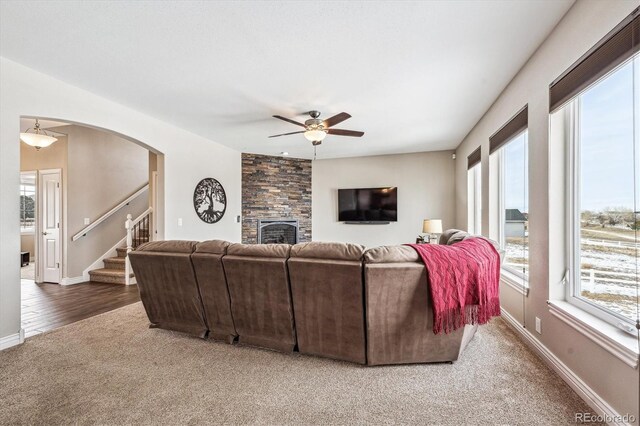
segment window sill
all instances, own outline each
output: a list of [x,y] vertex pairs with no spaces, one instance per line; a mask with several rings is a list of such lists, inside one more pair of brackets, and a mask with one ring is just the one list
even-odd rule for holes
[[634,369],[638,367],[638,343],[636,338],[620,330],[614,326],[604,321],[565,301],[557,300],[551,300],[547,302],[551,314],[573,328]]
[[501,276],[500,278],[502,282],[511,287],[526,297],[528,296],[529,292],[528,281],[508,271],[503,268],[501,271]]

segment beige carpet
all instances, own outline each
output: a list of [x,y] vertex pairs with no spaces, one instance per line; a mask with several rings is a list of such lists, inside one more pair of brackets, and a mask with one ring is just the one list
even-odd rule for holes
[[28,339],[24,345],[0,352],[0,424],[257,424],[494,424],[572,424],[575,412],[591,411],[568,386],[521,343],[504,322],[498,319],[480,329],[459,361],[453,364],[368,367],[299,355],[288,355],[247,347],[240,347],[196,339],[172,332],[147,328],[148,323],[141,303],[132,305]]

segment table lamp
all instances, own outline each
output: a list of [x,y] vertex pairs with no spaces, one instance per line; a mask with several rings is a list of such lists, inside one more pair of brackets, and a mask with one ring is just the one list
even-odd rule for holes
[[431,241],[431,235],[436,234],[437,239],[437,234],[441,234],[443,232],[442,227],[442,220],[436,219],[425,219],[423,222],[423,228],[422,232],[428,234],[427,241],[429,244]]

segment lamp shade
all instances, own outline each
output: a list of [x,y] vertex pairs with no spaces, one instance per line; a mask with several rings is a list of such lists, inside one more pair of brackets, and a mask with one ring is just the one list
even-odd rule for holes
[[437,234],[441,234],[443,232],[442,227],[442,221],[438,219],[425,219],[423,222],[423,233]]
[[326,132],[322,130],[315,129],[304,131],[304,135],[306,139],[312,142],[317,141],[322,141],[326,136]]
[[57,138],[48,135],[41,127],[37,118],[35,120],[35,124],[33,128],[33,132],[29,132],[30,129],[28,129],[24,132],[20,134],[20,140],[29,145],[34,147],[38,150],[41,148],[48,147],[53,143],[57,141]]
[[20,139],[27,144],[34,147],[38,148],[43,148],[49,146],[57,140],[57,138],[40,133],[20,133]]

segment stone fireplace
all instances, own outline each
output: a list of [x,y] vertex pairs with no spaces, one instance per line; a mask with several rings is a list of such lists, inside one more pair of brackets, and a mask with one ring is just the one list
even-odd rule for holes
[[[310,160],[285,157],[243,153],[242,158],[242,243],[250,244],[278,242],[284,240],[288,242],[307,242],[312,240],[312,226],[311,222],[312,208],[312,164]],[[260,237],[260,229],[265,230],[264,237]],[[263,229],[263,225],[273,225]]]
[[258,219],[258,227],[257,231],[258,241],[259,244],[296,244],[298,241],[298,233],[299,229],[298,220],[290,219]]

